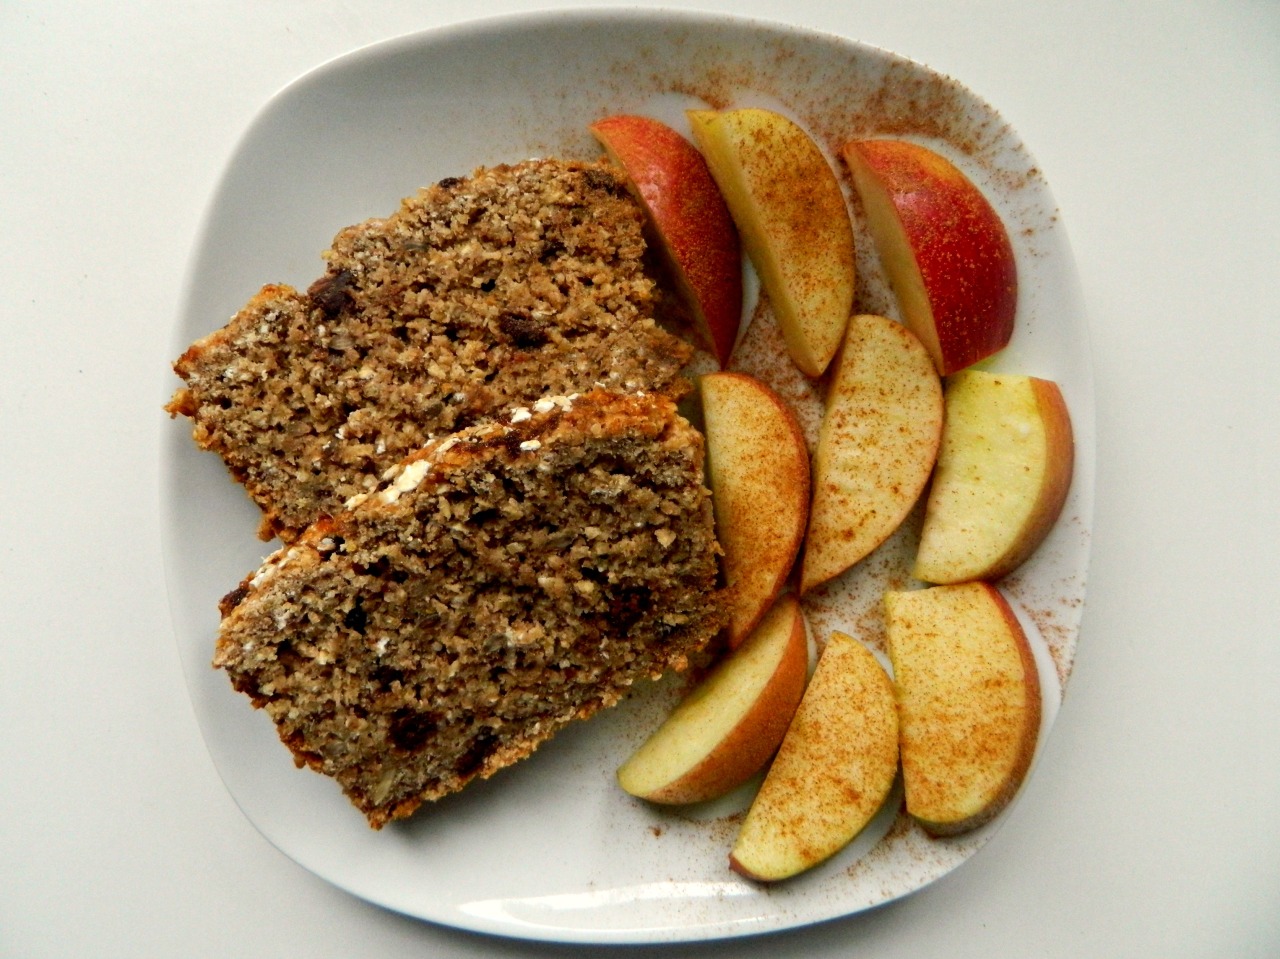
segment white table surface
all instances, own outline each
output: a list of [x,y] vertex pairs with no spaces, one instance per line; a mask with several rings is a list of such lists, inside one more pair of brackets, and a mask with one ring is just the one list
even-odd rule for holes
[[[1099,419],[1094,557],[1075,673],[1045,754],[1006,826],[973,861],[923,892],[865,915],[755,941],[626,952],[667,956],[1256,957],[1280,955],[1280,500],[1273,477],[1280,473],[1280,5],[1267,0],[1207,2],[906,2],[705,0],[693,6],[789,20],[896,50],[956,77],[994,104],[1022,135],[1054,190],[1075,249],[1091,323]],[[473,936],[406,919],[349,897],[297,867],[261,838],[226,793],[202,743],[178,663],[162,571],[157,487],[173,320],[198,221],[237,138],[263,102],[294,76],[354,46],[475,16],[536,8],[533,0],[350,3],[334,0],[178,4],[139,0],[87,3],[0,2],[0,491],[0,557],[0,955],[5,957],[246,956],[544,956],[564,950]]]

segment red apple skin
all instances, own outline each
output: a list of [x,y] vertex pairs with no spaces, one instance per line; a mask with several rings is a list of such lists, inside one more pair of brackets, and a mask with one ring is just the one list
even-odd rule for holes
[[[970,179],[947,159],[921,145],[902,140],[874,139],[849,142],[843,149],[847,162],[854,151],[887,189],[912,251],[928,298],[940,356],[934,353],[940,376],[963,369],[1005,348],[1014,330],[1018,284],[1015,257],[1005,226],[996,211]],[[919,330],[923,342],[930,346],[930,337]]]
[[700,151],[677,131],[653,118],[624,114],[606,117],[590,125],[590,129],[614,161],[624,169],[634,193],[645,208],[658,239],[660,251],[686,305],[693,315],[696,333],[724,369],[727,365],[738,336],[743,300],[741,243],[727,206]]

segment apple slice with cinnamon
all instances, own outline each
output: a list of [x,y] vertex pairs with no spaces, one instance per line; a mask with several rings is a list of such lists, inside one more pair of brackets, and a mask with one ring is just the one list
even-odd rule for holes
[[590,124],[590,129],[612,159],[624,170],[633,192],[645,209],[661,256],[692,319],[697,340],[714,355],[722,368],[727,365],[738,335],[743,302],[741,250],[737,230],[718,187],[700,151],[676,130],[653,118],[637,115],[612,115]]

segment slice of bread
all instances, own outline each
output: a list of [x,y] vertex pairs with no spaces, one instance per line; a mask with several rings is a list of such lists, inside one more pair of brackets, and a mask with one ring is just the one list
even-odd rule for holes
[[728,619],[717,581],[717,548],[708,489],[703,482],[703,440],[665,397],[595,391],[584,396],[550,397],[493,422],[436,440],[388,470],[380,489],[359,496],[279,551],[225,599],[214,664],[273,719],[297,763],[333,777],[375,828],[525,757],[564,725],[617,702],[634,681],[686,666]]
[[679,374],[693,348],[655,324],[655,286],[644,270],[643,215],[620,174],[606,164],[545,159],[478,170],[470,178],[448,178],[403,201],[396,213],[342,230],[324,255],[328,271],[304,293],[284,285],[267,285],[222,328],[194,343],[173,365],[184,382],[165,409],[192,418],[196,444],[217,453],[263,512],[259,535],[291,541],[316,518],[336,512],[347,498],[373,489],[381,472],[437,436],[472,425],[546,394],[564,395],[600,387],[616,391],[688,392],[689,385]]

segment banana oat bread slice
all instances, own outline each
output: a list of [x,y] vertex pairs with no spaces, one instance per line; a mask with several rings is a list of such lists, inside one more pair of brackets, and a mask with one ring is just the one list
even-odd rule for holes
[[566,724],[614,704],[637,679],[683,669],[725,622],[709,493],[703,480],[703,440],[666,397],[593,391],[589,395],[546,398],[499,421],[440,438],[388,470],[384,485],[306,530],[225,598],[214,663],[273,720],[296,761],[334,778],[375,829],[526,756]]
[[165,409],[192,418],[196,444],[219,455],[263,512],[259,535],[290,541],[314,520],[337,511],[347,498],[372,489],[382,471],[435,437],[475,424],[545,394],[583,393],[597,386],[619,391],[687,392],[690,384],[678,374],[693,349],[654,323],[655,286],[644,270],[643,215],[618,172],[606,164],[545,159],[478,170],[469,178],[448,178],[405,199],[391,217],[366,221],[341,231],[324,254],[328,270],[305,293],[283,285],[267,285],[222,328],[191,345],[173,366],[184,382]]

